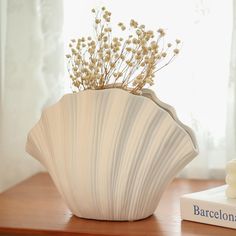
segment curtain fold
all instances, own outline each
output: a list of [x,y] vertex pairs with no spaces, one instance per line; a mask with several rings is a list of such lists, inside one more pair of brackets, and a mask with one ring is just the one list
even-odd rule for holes
[[[7,17],[7,0],[3,0],[1,1],[0,2],[0,38],[1,36],[0,45],[0,74],[1,78],[0,83],[0,113],[2,108],[4,93],[4,83],[5,65],[5,59],[4,61],[5,54],[6,36]],[[1,116],[0,118],[1,120]]]
[[236,1],[233,1],[233,16],[232,37],[231,47],[230,66],[230,70],[228,88],[228,97],[227,118],[228,116],[227,123],[226,136],[227,148],[228,152],[227,153],[227,161],[231,160],[232,159],[236,159]]
[[60,97],[63,91],[64,64],[62,31],[63,21],[63,6],[61,0],[52,0],[48,1],[38,0],[11,0],[7,1],[1,0],[1,62],[1,75],[0,79],[1,89],[0,148],[0,171],[1,175],[0,182],[0,191],[43,169],[41,165],[26,154],[24,148],[28,131],[40,117],[42,109],[46,106],[54,102]]

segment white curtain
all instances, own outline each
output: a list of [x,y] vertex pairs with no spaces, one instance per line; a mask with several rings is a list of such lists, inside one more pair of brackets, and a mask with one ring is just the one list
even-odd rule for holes
[[228,101],[227,113],[226,140],[226,148],[228,152],[228,159],[236,159],[236,1],[233,1],[233,22],[232,31],[231,52],[230,61],[229,72],[228,93],[228,97],[227,95]]
[[61,0],[52,0],[48,1],[44,0],[0,0],[0,65],[0,160],[0,191],[43,169],[39,163],[25,153],[24,149],[27,133],[39,118],[44,107],[52,103],[60,97],[63,91],[64,65],[64,58],[62,32],[63,20],[63,6]]
[[72,38],[84,35],[92,34],[92,15],[89,9],[105,5],[112,11],[112,20],[115,22],[128,22],[132,18],[152,29],[165,28],[170,41],[176,37],[182,39],[183,45],[180,54],[174,62],[156,75],[156,84],[153,88],[160,99],[174,107],[181,121],[192,127],[196,134],[200,150],[199,156],[186,167],[180,174],[181,177],[196,178],[224,178],[225,172],[225,165],[227,161],[236,158],[235,152],[236,148],[235,138],[235,124],[236,120],[235,113],[235,92],[236,71],[235,67],[236,59],[236,31],[235,27],[236,17],[235,1],[231,0],[224,1],[218,0],[180,0],[176,1],[170,0],[156,0],[134,1],[116,0],[112,1],[82,0],[67,0],[64,7],[65,13],[64,30],[65,42]]
[[[197,67],[192,70],[193,74],[190,78],[190,98],[188,102],[190,106],[187,113],[190,119],[186,122],[195,130],[200,149],[200,154],[193,162],[188,165],[182,173],[182,176],[194,178],[217,178],[221,179],[225,177],[225,165],[230,160],[236,158],[236,142],[235,144],[236,122],[235,111],[236,101],[235,97],[236,67],[236,1],[214,1],[208,0],[206,1],[198,1],[197,9],[199,18],[196,25],[197,34],[202,36],[203,45],[196,47],[196,59],[193,64]],[[200,37],[197,37],[196,44]]]

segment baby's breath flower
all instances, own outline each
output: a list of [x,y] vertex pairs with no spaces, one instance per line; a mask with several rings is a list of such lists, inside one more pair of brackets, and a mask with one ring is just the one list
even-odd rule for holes
[[138,27],[138,23],[134,20],[132,19],[130,22],[130,26],[134,28],[137,28]]
[[181,41],[178,39],[175,40],[178,45]]
[[143,67],[147,64],[144,62],[143,62],[141,63],[141,67]]
[[73,48],[71,49],[72,53],[72,54],[76,54],[77,52],[77,50]]
[[167,55],[166,51],[165,53],[164,51],[162,54],[162,57],[166,57]]
[[124,60],[126,58],[124,57],[126,56],[122,55],[120,56],[121,60]]
[[98,24],[102,21],[99,19],[95,19],[95,23]]
[[159,28],[157,32],[159,33],[161,37],[165,36],[165,31],[161,28]]
[[180,53],[179,52],[179,49],[176,48],[172,51],[176,54]]
[[136,33],[139,37],[140,36],[142,32],[138,29],[137,31],[136,29]]
[[111,63],[110,61],[110,67],[113,68],[115,67],[115,63]]
[[71,39],[69,45],[70,53],[65,55],[68,60],[70,77],[72,83],[73,91],[77,92],[86,89],[103,89],[109,87],[119,87],[138,95],[142,93],[142,88],[146,85],[154,85],[154,73],[168,65],[179,52],[178,45],[181,41],[178,39],[175,40],[176,48],[171,51],[167,49],[173,45],[170,43],[164,45],[164,40],[165,32],[162,28],[158,29],[157,33],[151,30],[146,30],[145,25],[141,24],[132,19],[130,21],[130,31],[127,30],[125,24],[121,22],[117,23],[121,31],[130,32],[127,37],[111,37],[112,30],[109,23],[111,19],[111,13],[104,6],[98,10],[92,9],[92,13],[96,13],[94,18],[95,24],[95,35],[94,39],[90,36],[76,39]]
[[103,39],[104,42],[107,42],[108,38],[107,36],[104,36]]

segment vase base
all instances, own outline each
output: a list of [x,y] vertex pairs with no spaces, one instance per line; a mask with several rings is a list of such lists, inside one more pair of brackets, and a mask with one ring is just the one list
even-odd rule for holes
[[79,218],[89,220],[104,221],[125,222],[131,222],[144,220],[153,216],[153,213],[143,217],[140,217],[132,219],[127,219],[129,218],[125,219],[113,218],[109,219],[111,218],[107,218],[103,217],[105,218],[90,217],[86,217],[80,216],[74,213],[73,214],[73,215]]

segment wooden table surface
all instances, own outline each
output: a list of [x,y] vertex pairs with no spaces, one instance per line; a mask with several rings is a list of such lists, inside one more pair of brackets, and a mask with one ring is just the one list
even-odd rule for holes
[[154,215],[144,220],[133,222],[112,222],[91,220],[81,219],[72,215],[62,200],[48,174],[44,173],[40,173],[19,184],[0,195],[0,235],[82,235],[91,236],[118,235],[122,236],[127,235],[139,236],[144,235],[150,236],[159,235],[169,236],[182,235],[189,235],[236,236],[236,230],[186,221],[181,221],[180,217],[179,202],[179,197],[183,194],[202,190],[223,184],[223,181],[189,180],[177,179],[173,181],[165,192],[157,209]]

